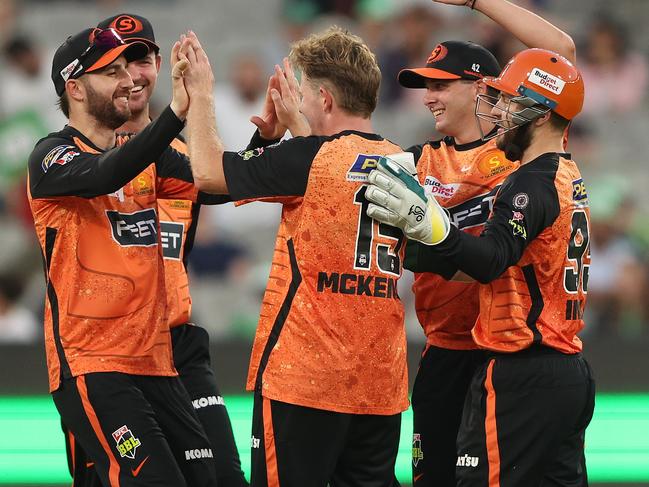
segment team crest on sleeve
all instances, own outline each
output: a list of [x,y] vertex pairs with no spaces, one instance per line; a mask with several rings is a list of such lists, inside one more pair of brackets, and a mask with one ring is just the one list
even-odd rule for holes
[[124,425],[111,434],[116,442],[116,445],[121,457],[127,457],[131,459],[135,458],[137,447],[141,446],[140,440],[134,436],[128,426]]
[[243,158],[244,161],[247,161],[254,157],[258,157],[262,155],[264,151],[264,147],[259,147],[261,148],[257,148],[249,150],[245,150],[238,152],[238,155]]
[[377,164],[381,156],[377,155],[362,154],[358,154],[354,162],[346,174],[346,180],[356,182],[367,182],[368,178],[369,172],[377,167]]
[[60,145],[51,150],[44,158],[42,162],[42,166],[43,172],[47,172],[50,167],[54,164],[65,165],[80,154],[75,146],[69,145]]
[[513,198],[512,203],[514,207],[515,208],[520,209],[524,209],[528,206],[529,202],[529,198],[528,194],[524,193],[517,193]]

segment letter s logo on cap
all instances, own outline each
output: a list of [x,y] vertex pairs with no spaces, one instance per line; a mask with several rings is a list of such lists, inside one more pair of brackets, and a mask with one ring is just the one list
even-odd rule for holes
[[132,34],[141,31],[143,28],[142,23],[138,20],[130,16],[126,15],[122,15],[117,18],[112,22],[111,27],[115,29],[118,33],[123,34]]
[[427,60],[427,64],[431,64],[439,61],[443,59],[447,55],[448,51],[446,47],[442,44],[438,44],[433,50]]

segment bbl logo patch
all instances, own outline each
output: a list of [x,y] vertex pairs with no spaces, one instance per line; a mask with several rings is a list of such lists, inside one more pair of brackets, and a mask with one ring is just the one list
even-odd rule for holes
[[356,159],[346,174],[346,181],[363,182],[367,182],[369,172],[377,167],[377,164],[381,156],[377,155],[358,154]]
[[136,450],[141,444],[140,440],[134,436],[130,429],[125,425],[112,433],[114,439],[121,457],[127,457],[134,460],[136,454]]
[[251,149],[253,150],[242,151],[238,152],[238,155],[242,157],[244,161],[247,161],[252,158],[261,156],[264,151],[264,147],[259,147],[261,148]]
[[421,447],[421,443],[420,434],[413,434],[412,458],[413,465],[416,467],[419,461],[423,460],[423,451]]

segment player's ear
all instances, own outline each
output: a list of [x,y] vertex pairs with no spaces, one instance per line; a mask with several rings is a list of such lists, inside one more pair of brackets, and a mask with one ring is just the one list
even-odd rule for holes
[[549,122],[551,116],[551,112],[549,109],[545,114],[534,121],[535,125],[538,126],[543,125]]
[[325,113],[329,113],[332,111],[334,103],[334,98],[332,94],[328,89],[323,86],[319,86],[319,93],[321,97],[322,101],[322,108]]
[[66,91],[70,99],[78,101],[83,101],[86,94],[86,88],[83,82],[79,79],[71,79],[65,82]]
[[160,54],[156,54],[155,57],[155,63],[157,72],[159,73],[161,65],[161,62],[162,58]]
[[475,92],[477,98],[477,95],[486,95],[488,87],[487,86],[482,80],[477,80],[473,82],[473,85]]

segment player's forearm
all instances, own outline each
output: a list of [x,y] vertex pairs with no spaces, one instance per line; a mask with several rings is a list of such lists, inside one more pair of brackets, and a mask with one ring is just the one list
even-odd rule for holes
[[219,194],[228,194],[227,186],[223,169],[223,144],[217,133],[213,98],[210,94],[196,98],[192,98],[187,118],[187,123],[189,138],[189,151],[191,166],[194,182],[198,189],[206,193]]
[[486,15],[512,34],[528,47],[546,49],[559,53],[574,63],[576,59],[576,48],[572,37],[541,17],[529,11],[506,0],[476,0],[475,8]]

